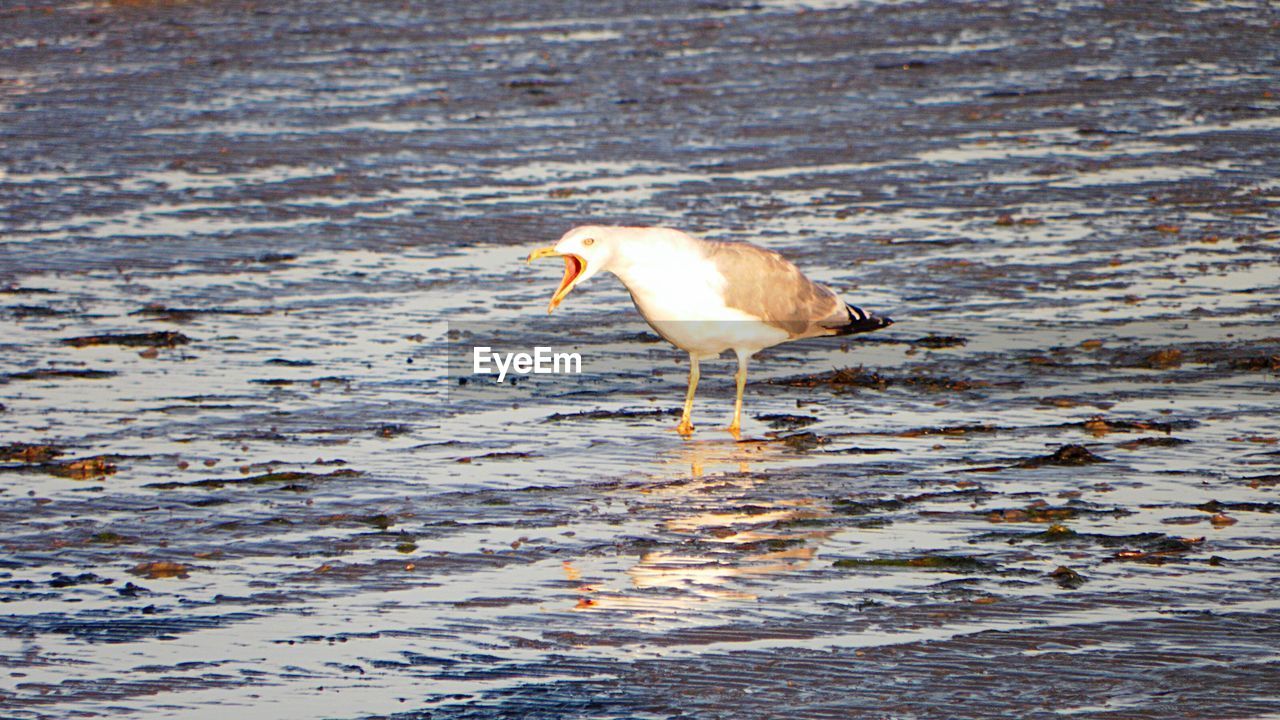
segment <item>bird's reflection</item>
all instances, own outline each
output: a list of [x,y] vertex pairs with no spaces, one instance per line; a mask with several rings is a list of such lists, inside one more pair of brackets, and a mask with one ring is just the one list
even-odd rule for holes
[[[564,562],[565,577],[577,586],[576,610],[630,610],[642,613],[673,613],[704,602],[753,601],[759,598],[747,586],[750,579],[802,571],[812,563],[819,545],[836,531],[823,527],[820,521],[831,516],[830,505],[818,498],[793,498],[761,504],[758,499],[745,506],[741,502],[743,491],[768,482],[768,475],[758,470],[784,451],[777,443],[761,442],[710,441],[683,443],[662,464],[671,471],[658,473],[650,484],[629,488],[671,512],[658,526],[667,547],[646,551],[625,572],[629,582],[622,588],[581,582],[581,575],[573,562]],[[671,548],[683,545],[697,546],[692,552]],[[697,511],[680,511],[695,506]]]

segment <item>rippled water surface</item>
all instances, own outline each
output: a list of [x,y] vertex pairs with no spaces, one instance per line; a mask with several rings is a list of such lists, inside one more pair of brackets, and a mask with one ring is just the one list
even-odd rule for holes
[[[1266,2],[1073,3],[525,3],[506,5],[290,2],[132,2],[0,6],[0,707],[5,717],[502,718],[1259,718],[1280,716],[1280,443],[1280,182],[1280,12]],[[776,249],[853,301],[899,321],[882,333],[768,349],[753,365],[742,442],[724,432],[733,402],[732,361],[704,363],[692,440],[673,433],[688,365],[645,328],[618,281],[601,276],[545,314],[560,268],[523,259],[579,222],[662,224]],[[457,358],[478,342],[511,351],[545,344],[582,352],[583,375],[462,384]]]

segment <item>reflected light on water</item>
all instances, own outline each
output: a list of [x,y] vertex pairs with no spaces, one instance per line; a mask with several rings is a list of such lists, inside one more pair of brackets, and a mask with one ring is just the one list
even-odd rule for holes
[[[810,529],[802,523],[833,515],[820,498],[782,499],[770,506],[732,507],[732,501],[740,491],[769,483],[767,474],[752,473],[752,464],[781,453],[776,446],[762,442],[703,441],[685,443],[673,449],[660,465],[679,470],[679,479],[640,487],[638,493],[659,496],[676,512],[659,523],[663,531],[687,537],[688,542],[705,543],[716,549],[711,555],[664,550],[644,552],[625,572],[631,587],[615,588],[583,582],[582,575],[571,560],[564,563],[565,578],[576,585],[575,611],[629,611],[641,616],[651,614],[672,615],[709,602],[753,602],[761,599],[757,593],[734,586],[756,578],[798,572],[811,566],[822,542],[837,532],[830,529]],[[717,490],[735,490],[732,497],[716,498]]]

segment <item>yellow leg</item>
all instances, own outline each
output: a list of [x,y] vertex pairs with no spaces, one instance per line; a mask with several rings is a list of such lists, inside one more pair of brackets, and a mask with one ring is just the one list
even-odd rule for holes
[[736,395],[734,409],[734,414],[732,422],[728,429],[737,439],[739,435],[741,424],[740,420],[745,386],[747,377],[747,367],[748,357],[740,355],[738,359],[738,369],[735,374],[736,388]]
[[681,435],[689,435],[693,432],[694,428],[691,422],[691,415],[696,389],[700,376],[700,370],[699,359],[690,353],[690,369],[687,393],[682,415],[680,422],[676,429]]

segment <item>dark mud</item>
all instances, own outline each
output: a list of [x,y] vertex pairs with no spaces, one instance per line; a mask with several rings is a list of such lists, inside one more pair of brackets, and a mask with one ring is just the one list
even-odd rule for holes
[[[1259,718],[1280,716],[1279,499],[1280,193],[1275,149],[1280,142],[1280,12],[1267,3],[682,3],[651,5],[130,2],[0,5],[0,713],[7,717],[662,718],[811,718]],[[685,386],[683,359],[636,323],[624,290],[604,277],[574,292],[553,317],[544,313],[557,273],[522,263],[529,250],[583,221],[665,224],[770,246],[896,326],[869,336],[772,348],[753,365],[742,443],[722,432],[733,398],[731,363],[705,363],[692,441],[671,432]],[[462,378],[452,355],[480,341],[510,350],[573,344],[589,358],[580,377]]]

